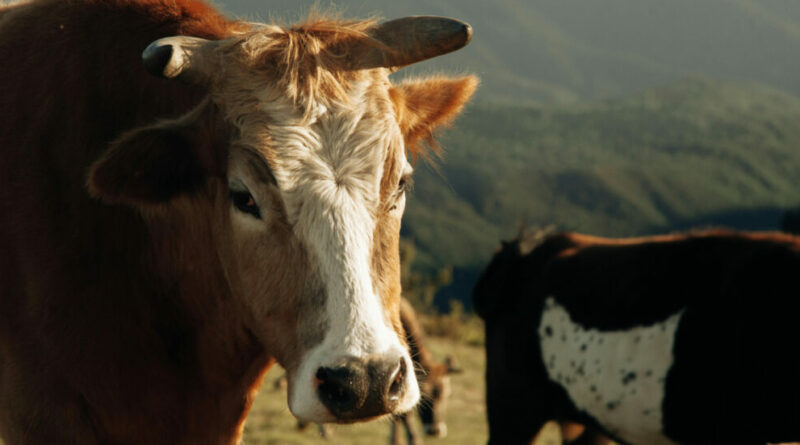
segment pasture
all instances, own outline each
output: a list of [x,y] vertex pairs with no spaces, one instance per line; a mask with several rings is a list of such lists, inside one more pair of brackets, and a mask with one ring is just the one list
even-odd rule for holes
[[[332,436],[328,441],[320,437],[315,426],[311,424],[305,431],[296,431],[296,421],[289,411],[286,403],[285,388],[275,388],[274,382],[283,375],[283,370],[276,365],[267,375],[261,390],[251,410],[245,425],[244,445],[305,445],[309,444],[374,445],[388,444],[390,428],[388,420],[381,420],[360,424],[331,426]],[[484,347],[474,345],[474,340],[470,342],[430,336],[426,340],[438,361],[448,354],[453,355],[464,373],[451,376],[452,394],[448,402],[446,418],[448,429],[448,436],[440,439],[426,438],[425,445],[484,445],[488,439],[484,394]],[[558,428],[549,424],[537,445],[560,445]],[[418,419],[415,415],[412,420],[418,432],[421,428]]]
[[[295,419],[288,410],[284,388],[275,388],[274,382],[284,374],[280,366],[274,366],[267,375],[261,390],[249,414],[245,427],[244,443],[252,445],[299,445],[320,443],[366,445],[388,443],[390,427],[388,419],[358,424],[332,426],[333,436],[326,442],[320,437],[315,426],[311,425],[304,431],[297,431]],[[449,434],[444,439],[427,439],[426,443],[445,445],[456,444],[485,444],[488,436],[485,412],[483,377],[484,355],[482,347],[472,346],[462,342],[446,339],[429,337],[427,341],[436,358],[440,359],[447,354],[452,354],[465,372],[451,377],[453,394],[450,398],[446,418]],[[414,427],[420,428],[418,419],[413,417]]]

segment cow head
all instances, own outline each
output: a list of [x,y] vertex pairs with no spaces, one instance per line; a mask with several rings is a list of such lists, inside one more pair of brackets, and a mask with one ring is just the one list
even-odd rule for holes
[[463,371],[454,365],[452,356],[447,356],[444,363],[432,366],[428,373],[420,384],[422,395],[422,400],[417,409],[421,421],[426,435],[434,437],[445,437],[447,434],[447,426],[444,419],[447,406],[447,399],[451,396],[450,377],[451,374],[458,374]]
[[[189,243],[207,243],[208,256],[217,256],[232,298],[240,304],[246,327],[287,370],[290,408],[297,417],[316,422],[347,422],[407,411],[419,401],[419,391],[399,319],[400,278],[399,231],[412,169],[407,154],[416,155],[436,127],[452,120],[473,93],[477,83],[475,77],[416,79],[394,84],[387,77],[396,68],[460,48],[471,38],[470,26],[454,20],[428,17],[414,17],[382,23],[317,20],[290,28],[262,25],[220,42],[181,36],[156,40],[144,52],[144,64],[151,73],[206,88],[209,98],[187,115],[130,132],[117,141],[90,171],[89,190],[104,201],[136,207],[151,226],[163,225],[163,214],[182,215],[169,233],[183,239],[213,221],[210,235],[195,236]],[[177,280],[195,280],[190,270]]]

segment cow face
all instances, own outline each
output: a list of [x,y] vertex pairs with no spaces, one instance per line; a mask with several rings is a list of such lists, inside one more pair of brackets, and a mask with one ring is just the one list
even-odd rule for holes
[[[412,169],[406,150],[416,155],[420,142],[430,137],[434,128],[452,119],[475,90],[475,78],[436,78],[391,84],[387,67],[400,66],[460,47],[469,39],[469,27],[456,21],[422,17],[423,21],[404,19],[384,24],[320,21],[287,29],[267,25],[221,42],[176,36],[156,41],[144,52],[145,64],[154,73],[207,87],[209,99],[182,118],[135,131],[121,138],[92,169],[89,185],[93,194],[105,200],[136,206],[153,226],[161,223],[157,213],[188,209],[187,225],[196,224],[198,218],[215,222],[208,255],[216,255],[247,327],[288,371],[290,408],[297,417],[314,422],[351,421],[407,411],[417,403],[420,394],[399,319],[399,229]],[[193,205],[177,205],[189,199]]]

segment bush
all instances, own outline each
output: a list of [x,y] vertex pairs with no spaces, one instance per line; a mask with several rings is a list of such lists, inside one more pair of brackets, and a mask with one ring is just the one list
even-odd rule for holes
[[442,314],[419,314],[420,321],[426,334],[430,336],[440,337],[466,343],[472,346],[484,346],[484,329],[482,320],[476,315],[471,313],[466,313],[462,303],[451,299],[450,304],[450,312]]

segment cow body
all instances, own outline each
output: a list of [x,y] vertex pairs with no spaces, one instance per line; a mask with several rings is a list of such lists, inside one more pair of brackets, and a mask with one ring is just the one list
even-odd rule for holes
[[613,240],[574,234],[551,235],[528,246],[524,240],[504,246],[487,268],[475,290],[475,306],[486,321],[487,345],[487,397],[491,443],[528,443],[545,421],[580,422],[625,444],[688,444],[789,442],[800,437],[800,360],[793,352],[800,343],[794,321],[797,295],[792,289],[800,262],[800,239],[782,234],[749,234],[713,231],[637,239]]
[[[472,93],[454,97],[443,108],[433,104],[425,116],[404,109],[423,95],[437,104],[420,82],[392,86],[386,66],[369,62],[373,41],[389,31],[371,22],[318,21],[289,29],[230,21],[199,0],[37,0],[0,9],[0,357],[0,435],[7,444],[140,443],[208,444],[237,443],[252,399],[268,366],[277,360],[289,371],[291,407],[297,415],[316,421],[356,421],[409,410],[419,396],[399,324],[399,224],[405,200],[401,185],[410,173],[405,150],[421,140],[409,132],[429,135],[430,123],[448,121]],[[350,387],[338,377],[346,371],[362,386]],[[412,64],[379,53],[375,60]],[[451,81],[440,77],[435,87],[444,92]],[[349,52],[364,57],[332,59]],[[412,127],[400,114],[417,120]]]

